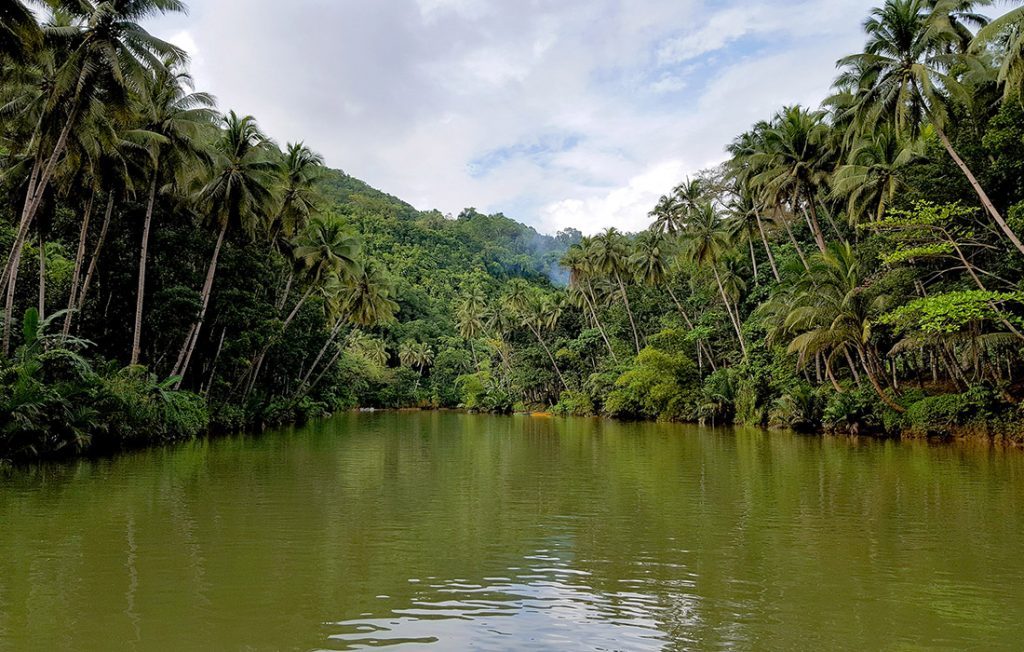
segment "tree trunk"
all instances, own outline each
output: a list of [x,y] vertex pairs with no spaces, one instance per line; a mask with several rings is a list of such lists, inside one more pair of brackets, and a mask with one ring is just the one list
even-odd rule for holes
[[73,317],[73,313],[76,307],[80,280],[85,257],[88,233],[96,192],[94,188],[87,202],[81,226],[79,239],[68,302],[61,336],[65,338],[69,335]]
[[216,353],[213,360],[207,382],[201,393],[204,397],[208,396],[212,388],[212,384],[214,380],[219,359],[224,343],[226,336],[227,327],[225,326],[222,330],[222,335],[220,339]]
[[816,205],[813,197],[808,191],[809,219],[816,243],[822,254],[827,254],[827,247],[822,230],[819,223]]
[[886,405],[898,413],[905,413],[906,409],[897,403],[885,392],[864,353],[859,347],[857,351],[862,363],[864,369],[872,386],[877,394]]
[[722,298],[728,314],[736,332],[744,359],[748,356],[745,342],[742,332],[740,323],[737,316],[733,314],[731,304],[726,293],[716,266],[712,265],[712,269]]
[[637,353],[638,355],[642,349],[638,332],[634,318],[631,309],[626,289],[620,274],[616,272],[615,276],[618,283],[631,326],[634,337]]
[[1020,253],[1024,254],[1024,245],[1016,234],[1005,221],[988,196],[972,172],[955,150],[947,135],[941,127],[935,125],[936,132],[948,153],[967,178],[986,210],[1004,234],[1017,249]]
[[198,341],[209,304],[213,286],[219,257],[227,231],[229,220],[225,218],[220,230],[208,269],[201,296],[201,311],[192,326],[171,376],[179,376],[175,388],[180,389]]
[[594,320],[599,330],[613,360],[617,361],[617,357],[613,349],[609,339],[598,314],[596,296],[594,292],[591,280],[587,277],[587,288],[591,294],[588,298],[586,292],[584,292],[585,297],[590,305]]
[[793,233],[788,221],[785,216],[780,214],[779,218],[783,225],[791,242],[794,246],[797,254],[806,270],[809,271],[809,264],[800,246]]
[[136,306],[134,324],[132,352],[130,366],[139,364],[141,353],[141,335],[143,316],[149,240],[158,184],[159,172],[159,165],[157,161],[154,166],[149,195],[140,248]]
[[550,349],[539,332],[532,324],[527,324],[548,356],[553,368],[565,390],[569,389],[565,380]]
[[7,285],[4,326],[3,339],[3,351],[5,356],[9,356],[10,352],[10,344],[11,332],[13,324],[13,317],[15,293],[19,268],[15,268],[11,276]]
[[[297,392],[293,397],[292,402],[296,402],[302,398],[312,375],[330,347],[336,340],[346,322],[339,320],[332,331],[330,336],[301,380]],[[339,357],[341,352],[339,348],[338,355]],[[322,377],[322,373],[317,381]],[[333,359],[336,360],[337,356]]]
[[92,280],[95,274],[100,256],[104,247],[112,216],[115,200],[114,193],[111,192],[105,213],[104,219],[96,245],[91,258],[90,263],[77,300],[78,304],[77,308],[80,313],[84,306]]
[[[695,329],[694,324],[682,306],[679,300],[672,289],[670,284],[665,284],[667,289],[680,314],[683,318],[687,326],[691,331]],[[697,348],[698,358],[701,358],[702,348],[707,357],[710,365],[713,371],[718,371],[714,359],[713,353],[703,340],[697,339]]]
[[35,216],[41,204],[43,197],[55,170],[58,160],[65,148],[77,114],[77,95],[76,93],[75,106],[62,129],[52,153],[40,172],[37,165],[31,177],[17,233],[4,269],[0,277],[0,289],[6,285],[13,275],[13,271],[20,262],[20,256]]
[[759,285],[759,280],[758,265],[756,259],[756,254],[754,249],[753,240],[748,236],[748,241],[750,258],[752,263],[755,285]]
[[761,239],[766,252],[771,269],[777,283],[781,280],[772,251],[767,238],[759,211],[755,207],[755,215]]
[[46,316],[46,262],[46,241],[43,231],[43,227],[40,222],[38,225],[39,261],[38,309],[39,317],[40,321],[45,320]]

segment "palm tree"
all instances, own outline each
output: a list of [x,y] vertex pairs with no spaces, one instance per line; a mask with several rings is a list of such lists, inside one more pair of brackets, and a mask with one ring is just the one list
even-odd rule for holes
[[426,342],[414,341],[410,341],[401,342],[399,350],[399,358],[401,363],[408,367],[418,370],[421,375],[433,364],[434,357],[434,353],[431,347]]
[[269,339],[253,360],[248,373],[249,381],[244,394],[246,398],[253,391],[267,354],[273,346],[284,334],[315,291],[323,288],[326,280],[338,278],[345,280],[354,278],[360,271],[359,257],[361,248],[360,240],[346,228],[344,223],[337,219],[317,219],[310,224],[296,242],[292,254],[303,270],[308,288],[284,320],[279,331]]
[[354,276],[344,279],[337,276],[329,277],[325,290],[329,299],[327,305],[335,324],[324,345],[300,381],[298,389],[292,399],[293,403],[298,401],[319,384],[322,379],[335,364],[343,351],[339,346],[334,355],[314,381],[310,379],[346,324],[367,328],[392,321],[401,308],[392,298],[393,282],[387,273],[370,260],[364,260]]
[[600,319],[597,307],[597,298],[594,291],[592,261],[587,253],[590,241],[585,238],[580,244],[571,246],[562,257],[560,263],[563,268],[568,269],[570,274],[569,285],[570,292],[575,292],[583,299],[583,303],[600,333],[612,358],[617,359],[616,355],[605,329]]
[[479,362],[474,342],[483,334],[485,326],[484,322],[486,315],[486,297],[480,288],[474,287],[465,294],[456,311],[456,317],[460,336],[469,343],[474,362],[474,366],[479,367]]
[[603,234],[593,237],[588,248],[587,255],[596,271],[614,280],[618,288],[630,322],[637,353],[639,354],[642,348],[639,334],[631,308],[625,284],[624,279],[632,276],[629,264],[631,252],[629,240],[614,228],[609,228]]
[[179,12],[185,10],[182,0],[109,0],[101,2],[60,2],[62,21],[45,27],[47,39],[56,47],[65,48],[68,55],[58,69],[46,98],[45,109],[36,124],[35,132],[31,140],[29,155],[33,161],[17,232],[0,279],[0,289],[6,286],[19,262],[24,244],[51,180],[73,133],[90,114],[114,113],[129,108],[131,90],[139,85],[148,70],[158,68],[167,56],[183,61],[185,55],[180,49],[150,34],[140,26],[140,21],[157,13]]
[[772,147],[767,135],[772,127],[768,122],[760,121],[750,130],[737,137],[727,148],[732,158],[726,163],[726,170],[742,193],[749,194],[763,243],[769,253],[769,258],[774,259],[768,243],[761,207],[773,207],[775,219],[781,224],[803,265],[807,268],[807,260],[783,210],[786,199],[765,184],[762,174],[773,161]]
[[520,324],[528,328],[546,353],[552,366],[564,389],[568,390],[568,386],[553,354],[542,335],[542,330],[554,330],[561,313],[561,308],[548,296],[544,296],[535,288],[530,287],[523,279],[515,279],[509,283],[502,301],[503,307],[518,320]]
[[675,234],[682,230],[684,224],[685,210],[678,200],[675,194],[669,194],[661,197],[655,207],[648,215],[655,219],[650,228],[655,231],[668,234]]
[[[631,261],[638,282],[653,287],[664,287],[677,308],[679,313],[690,330],[694,330],[694,325],[672,287],[670,276],[670,269],[677,245],[661,233],[654,231],[646,231],[639,235],[634,244],[634,254]],[[713,354],[702,338],[697,340],[698,362],[702,363],[705,352],[714,367]]]
[[[209,94],[193,92],[192,77],[173,59],[166,59],[143,88],[141,100],[137,107],[142,119],[141,129],[147,140],[150,165],[150,184],[140,249],[137,295],[131,362],[133,366],[139,363],[141,352],[141,337],[149,240],[157,194],[163,180],[169,175],[188,173],[207,159],[200,137],[214,124],[216,115],[213,109],[214,100]],[[170,186],[180,185],[172,182]]]
[[970,182],[984,208],[1003,233],[1023,255],[1024,244],[1003,218],[971,170],[955,149],[946,131],[950,118],[948,106],[950,96],[966,98],[967,91],[950,71],[951,66],[961,60],[950,54],[947,46],[957,37],[949,30],[933,29],[932,17],[925,0],[887,0],[884,6],[874,10],[864,26],[868,36],[864,53],[850,56],[840,61],[840,66],[855,66],[863,70],[857,101],[858,120],[863,129],[875,129],[880,123],[889,122],[900,132],[916,137],[926,124],[930,124],[949,155]]
[[201,293],[200,309],[188,332],[171,375],[179,377],[179,388],[188,369],[192,354],[196,346],[208,308],[222,246],[229,229],[234,225],[251,234],[263,223],[262,216],[272,203],[272,188],[277,164],[273,145],[259,129],[255,119],[250,116],[240,117],[233,111],[223,118],[221,134],[212,147],[213,163],[211,177],[198,193],[198,202],[211,210],[210,216],[217,228],[218,234]]
[[994,45],[1001,53],[998,79],[1003,88],[1006,100],[1019,98],[1024,87],[1024,6],[1020,6],[993,20],[979,30],[971,46],[972,51],[978,52]]
[[824,356],[827,372],[837,389],[841,391],[832,374],[833,358],[839,354],[855,353],[878,396],[893,410],[901,413],[906,410],[893,400],[882,385],[884,374],[879,372],[878,354],[871,343],[872,323],[884,310],[887,298],[883,295],[874,294],[865,289],[859,262],[851,246],[845,243],[831,247],[829,251],[812,258],[812,272],[801,279],[785,310],[784,330],[793,336],[788,351],[798,354],[801,366],[808,360]]
[[276,243],[279,237],[289,240],[303,230],[315,212],[320,199],[316,187],[324,166],[324,158],[300,142],[288,144],[281,163],[280,206],[270,226],[271,240]]
[[733,307],[722,281],[718,265],[729,248],[729,238],[721,219],[711,203],[706,203],[693,213],[689,227],[684,237],[683,256],[701,269],[706,267],[711,269],[728,315],[737,335],[743,356],[747,357],[747,350],[738,314],[733,312]]
[[0,57],[9,57],[15,60],[23,60],[42,43],[42,33],[33,13],[21,0],[0,0]]
[[848,163],[839,167],[832,179],[832,196],[846,201],[850,224],[857,224],[863,221],[877,221],[882,219],[888,206],[892,203],[897,193],[904,185],[903,176],[911,166],[925,156],[923,141],[905,138],[891,128],[883,127],[865,136],[855,144],[849,156]]
[[800,106],[786,107],[775,116],[770,127],[763,133],[767,149],[759,155],[761,171],[754,181],[781,205],[789,197],[794,212],[806,205],[808,221],[817,245],[823,253],[826,249],[825,238],[818,219],[817,202],[818,192],[827,185],[831,161],[831,154],[828,144],[830,130],[825,120],[825,113],[821,111],[809,111]]

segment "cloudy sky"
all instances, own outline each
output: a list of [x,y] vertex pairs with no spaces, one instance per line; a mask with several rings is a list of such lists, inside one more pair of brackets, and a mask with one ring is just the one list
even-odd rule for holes
[[827,93],[838,58],[857,49],[864,41],[859,27],[874,1],[860,0],[189,0],[190,15],[161,18],[151,25],[154,32],[189,49],[198,86],[217,95],[221,108],[252,114],[278,142],[302,140],[325,155],[328,163],[423,208],[456,214],[465,206],[502,213],[550,233],[571,226],[591,233],[610,226],[632,231],[648,226],[647,213],[659,197],[689,173],[722,160],[724,145],[737,133],[787,103],[817,104]]

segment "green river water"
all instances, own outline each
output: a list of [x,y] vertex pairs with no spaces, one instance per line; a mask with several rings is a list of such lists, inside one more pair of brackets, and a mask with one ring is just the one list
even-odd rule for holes
[[668,425],[431,413],[345,414],[312,426],[253,437],[223,439],[93,461],[12,471],[0,476],[0,650],[341,650],[370,648],[448,650],[1024,650],[1024,453]]

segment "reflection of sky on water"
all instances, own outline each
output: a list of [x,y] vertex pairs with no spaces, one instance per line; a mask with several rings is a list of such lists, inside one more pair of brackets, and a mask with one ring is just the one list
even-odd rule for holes
[[[464,579],[412,578],[409,583],[418,589],[408,605],[328,624],[329,650],[350,650],[383,647],[400,650],[431,646],[438,649],[521,650],[663,650],[670,641],[664,631],[696,625],[696,598],[685,595],[686,586],[675,587],[679,592],[667,606],[663,586],[658,594],[642,590],[652,582],[645,579],[620,580],[621,590],[613,591],[595,589],[592,572],[575,568],[555,550],[542,549],[509,566],[504,575],[484,577],[478,583]],[[390,597],[381,596],[382,603]]]

